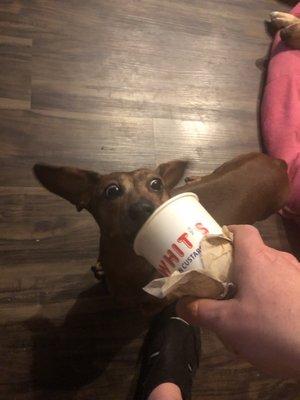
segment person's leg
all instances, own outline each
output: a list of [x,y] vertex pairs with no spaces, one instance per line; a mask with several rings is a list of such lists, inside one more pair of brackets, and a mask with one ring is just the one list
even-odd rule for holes
[[[264,93],[261,110],[261,121],[262,133],[266,150],[271,156],[285,160],[287,164],[291,185],[290,199],[282,211],[283,216],[289,219],[292,219],[300,224],[300,118],[299,108],[300,104],[300,77],[299,73],[300,69],[300,50],[295,50],[289,47],[282,39],[279,32],[275,38],[272,48],[269,63],[267,80]],[[300,1],[297,6],[290,12],[294,15],[300,17]]]
[[177,317],[175,309],[175,304],[166,308],[153,319],[148,332],[145,338],[140,354],[141,364],[134,400],[154,400],[158,399],[163,400],[191,400],[191,390],[194,376],[198,367],[200,350],[200,339],[199,330],[193,327],[182,319]]

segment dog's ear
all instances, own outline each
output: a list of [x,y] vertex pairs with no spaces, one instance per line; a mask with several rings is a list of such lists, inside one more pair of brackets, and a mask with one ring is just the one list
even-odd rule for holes
[[171,189],[179,182],[183,175],[188,165],[188,161],[176,160],[174,160],[169,162],[161,164],[156,168],[156,173],[158,173],[163,179],[165,183],[166,187],[167,190]]
[[97,184],[100,180],[101,176],[95,172],[91,171],[68,167],[63,167],[41,164],[35,164],[33,168],[35,176],[44,187],[50,191],[69,201],[76,206],[77,210],[80,211],[84,208],[87,208]]

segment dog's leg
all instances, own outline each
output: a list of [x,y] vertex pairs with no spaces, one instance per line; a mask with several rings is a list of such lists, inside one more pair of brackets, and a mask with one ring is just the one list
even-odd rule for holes
[[272,25],[276,27],[278,29],[284,28],[290,26],[288,25],[298,24],[300,23],[300,19],[291,14],[287,13],[274,11],[270,15]]

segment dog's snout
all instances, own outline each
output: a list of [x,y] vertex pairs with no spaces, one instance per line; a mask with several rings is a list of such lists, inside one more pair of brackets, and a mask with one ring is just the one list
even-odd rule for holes
[[144,201],[140,201],[133,204],[129,207],[129,215],[132,220],[137,221],[145,221],[153,212],[155,208],[153,204],[149,201],[143,200]]

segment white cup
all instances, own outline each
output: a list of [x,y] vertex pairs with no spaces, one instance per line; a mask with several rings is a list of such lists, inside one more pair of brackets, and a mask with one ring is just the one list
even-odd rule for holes
[[200,246],[200,242],[204,235],[209,234],[222,234],[222,229],[205,209],[202,207],[196,194],[187,192],[177,195],[161,205],[149,218],[144,224],[136,236],[134,243],[134,250],[136,254],[142,256],[157,269],[160,274],[164,276],[169,276],[175,271],[184,272],[189,270],[201,268],[202,264]]

